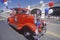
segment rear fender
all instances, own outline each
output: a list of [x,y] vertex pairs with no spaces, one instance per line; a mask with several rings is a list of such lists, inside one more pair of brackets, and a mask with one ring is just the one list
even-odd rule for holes
[[7,19],[10,24],[13,24],[14,22],[14,18],[12,17],[10,17]]

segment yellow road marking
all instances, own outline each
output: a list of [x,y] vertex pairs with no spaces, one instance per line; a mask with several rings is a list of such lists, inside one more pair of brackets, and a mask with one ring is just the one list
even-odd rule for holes
[[46,33],[54,36],[60,38],[60,34],[57,34],[53,32],[47,31]]
[[3,18],[0,18],[0,20],[3,20]]

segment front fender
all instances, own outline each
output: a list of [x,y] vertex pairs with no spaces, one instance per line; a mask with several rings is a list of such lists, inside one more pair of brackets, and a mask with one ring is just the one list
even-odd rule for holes
[[31,30],[31,31],[35,32],[36,30],[36,25],[35,24],[27,23],[23,25],[26,26],[30,28]]

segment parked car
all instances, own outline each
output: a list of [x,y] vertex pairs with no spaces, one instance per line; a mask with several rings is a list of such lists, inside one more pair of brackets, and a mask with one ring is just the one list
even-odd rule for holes
[[[28,9],[24,8],[15,8],[13,9],[17,12],[16,13],[12,13],[11,15],[7,20],[8,24],[12,27],[19,31],[20,31],[20,33],[30,40],[35,40],[34,36],[36,36],[36,31],[37,27],[35,21],[34,20],[34,16],[30,15],[30,13],[27,14]],[[43,30],[44,26],[46,26],[46,24],[44,20],[40,20],[39,22],[41,22],[41,23],[38,28],[39,35]],[[46,31],[46,30],[45,29],[45,31]]]

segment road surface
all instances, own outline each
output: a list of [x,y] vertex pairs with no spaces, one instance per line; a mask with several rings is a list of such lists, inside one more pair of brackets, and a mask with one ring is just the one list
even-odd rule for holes
[[[0,40],[27,40],[25,37],[17,32],[9,26],[6,20],[0,20]],[[41,37],[40,40],[60,40],[60,24],[58,24],[47,22],[47,31],[44,36]]]

